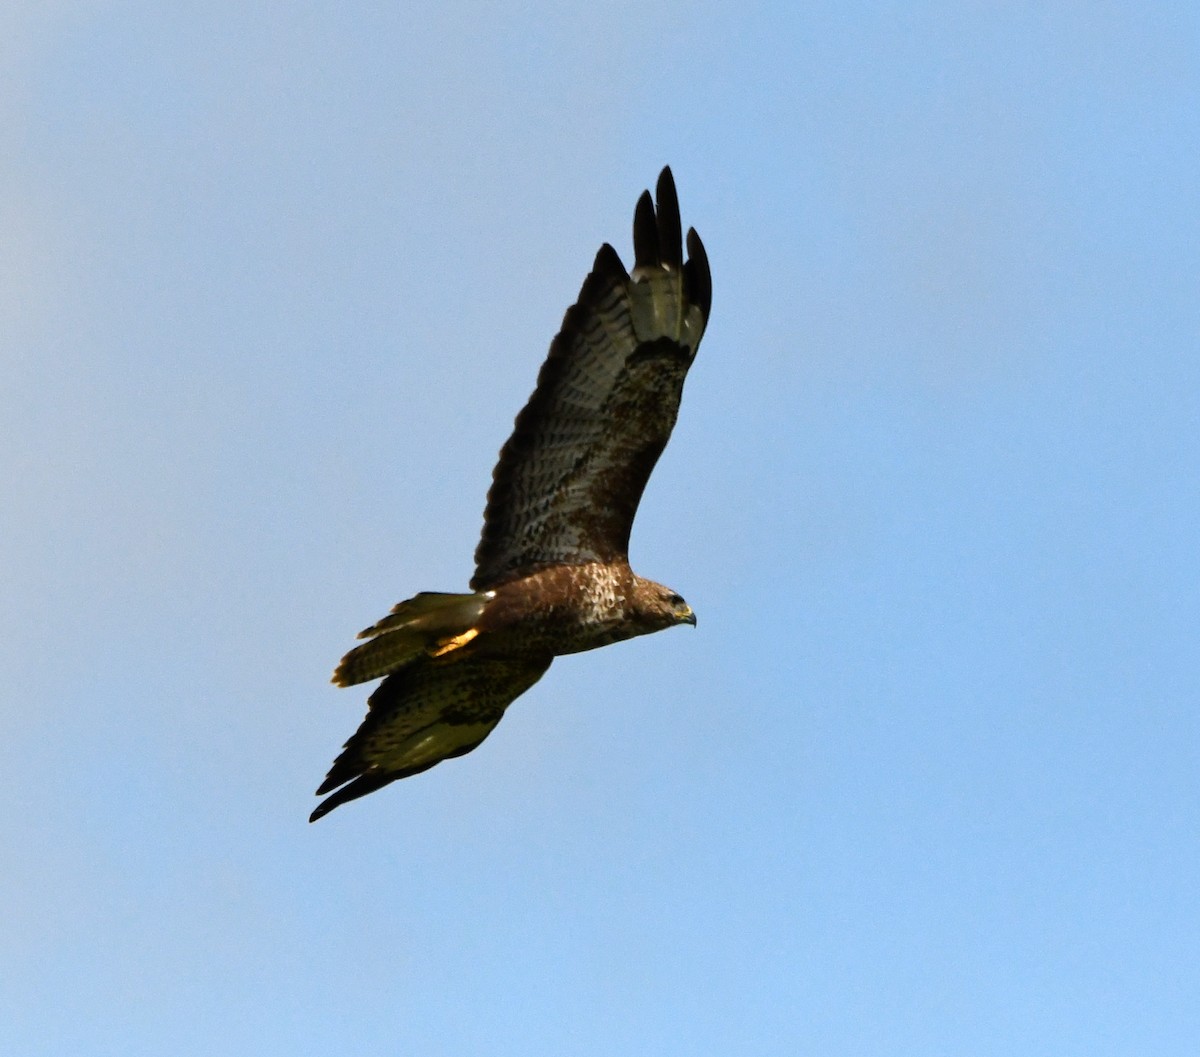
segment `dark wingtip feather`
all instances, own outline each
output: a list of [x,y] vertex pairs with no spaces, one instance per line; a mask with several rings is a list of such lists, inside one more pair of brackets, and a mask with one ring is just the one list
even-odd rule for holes
[[694,228],[690,228],[687,237],[688,258],[684,271],[688,295],[690,299],[701,307],[706,321],[711,310],[712,290],[711,274],[706,252],[702,242]]
[[334,802],[332,797],[321,803],[310,815],[308,823],[314,823],[335,808],[339,804]]
[[[320,803],[310,816],[309,823],[314,822],[341,805],[371,793],[406,775],[408,772],[362,775],[347,784]],[[328,779],[318,791],[317,796],[327,791],[329,784]]]
[[635,258],[635,267],[656,267],[661,263],[658,229],[654,206],[649,191],[643,191],[637,203],[634,220],[633,235]]
[[330,771],[315,792],[318,797],[326,794],[354,778],[358,773],[357,767],[347,759],[347,753],[343,752],[334,763]]
[[[576,304],[566,311],[561,332],[573,334],[579,326],[587,324],[579,322],[590,309],[601,301],[614,286],[622,286],[630,279],[617,252],[610,244],[605,242],[597,253],[592,270],[584,281]],[[547,370],[551,361],[547,360],[543,367],[543,371]],[[562,340],[561,335],[555,339],[556,343]]]
[[683,251],[680,212],[676,189],[670,167],[666,165],[660,174],[656,188],[658,241],[662,264],[677,268],[683,266]]
[[596,255],[591,273],[608,280],[623,284],[629,277],[620,256],[611,244],[605,242],[600,248]]

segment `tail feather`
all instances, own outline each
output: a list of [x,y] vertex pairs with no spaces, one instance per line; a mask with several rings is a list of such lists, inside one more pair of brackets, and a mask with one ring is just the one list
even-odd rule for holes
[[358,635],[368,641],[345,654],[334,673],[332,681],[342,687],[369,681],[391,673],[421,657],[435,655],[448,641],[465,634],[473,628],[491,596],[489,592],[462,594],[424,592],[394,606],[390,614]]

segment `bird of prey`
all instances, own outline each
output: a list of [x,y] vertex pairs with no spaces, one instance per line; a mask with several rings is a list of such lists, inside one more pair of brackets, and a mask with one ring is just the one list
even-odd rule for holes
[[694,229],[688,231],[686,262],[675,184],[667,167],[657,181],[656,204],[645,191],[637,203],[633,222],[634,266],[629,274],[611,244],[602,245],[574,306],[568,309],[528,402],[518,416],[493,473],[470,593],[419,592],[358,636],[367,641],[344,656],[332,679],[339,687],[385,678],[369,697],[367,715],[316,791],[323,799],[310,821],[351,800],[475,749],[499,722],[508,705],[543,676],[554,658],[696,621],[693,611],[676,591],[634,574],[627,559],[631,527],[642,492],[676,422],[682,387],[706,326],[711,304],[711,276],[704,248]]

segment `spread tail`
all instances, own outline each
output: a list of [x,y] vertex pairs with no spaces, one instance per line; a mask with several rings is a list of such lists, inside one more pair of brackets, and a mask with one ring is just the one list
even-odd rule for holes
[[388,616],[361,632],[358,637],[370,640],[345,654],[331,679],[336,685],[344,687],[372,680],[396,671],[420,657],[437,656],[466,644],[474,637],[476,623],[492,595],[489,591],[466,594],[424,592],[396,605]]

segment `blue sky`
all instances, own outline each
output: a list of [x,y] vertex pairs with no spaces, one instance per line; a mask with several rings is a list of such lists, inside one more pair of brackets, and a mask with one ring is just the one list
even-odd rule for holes
[[[0,670],[2,674],[0,1051],[21,1055],[209,1053],[1071,1055],[1192,1054],[1200,1037],[1200,650],[1200,369],[1199,14],[1185,3],[487,5],[40,2],[7,4],[0,18],[0,474]],[[414,591],[465,586],[494,457],[600,241],[628,255],[631,207],[665,162],[675,169],[685,221],[703,234],[714,269],[714,313],[675,432],[634,526],[633,565],[688,597],[700,624],[558,662],[478,751],[309,824],[313,790],[362,714],[366,692],[331,688],[328,676],[357,631]]]

